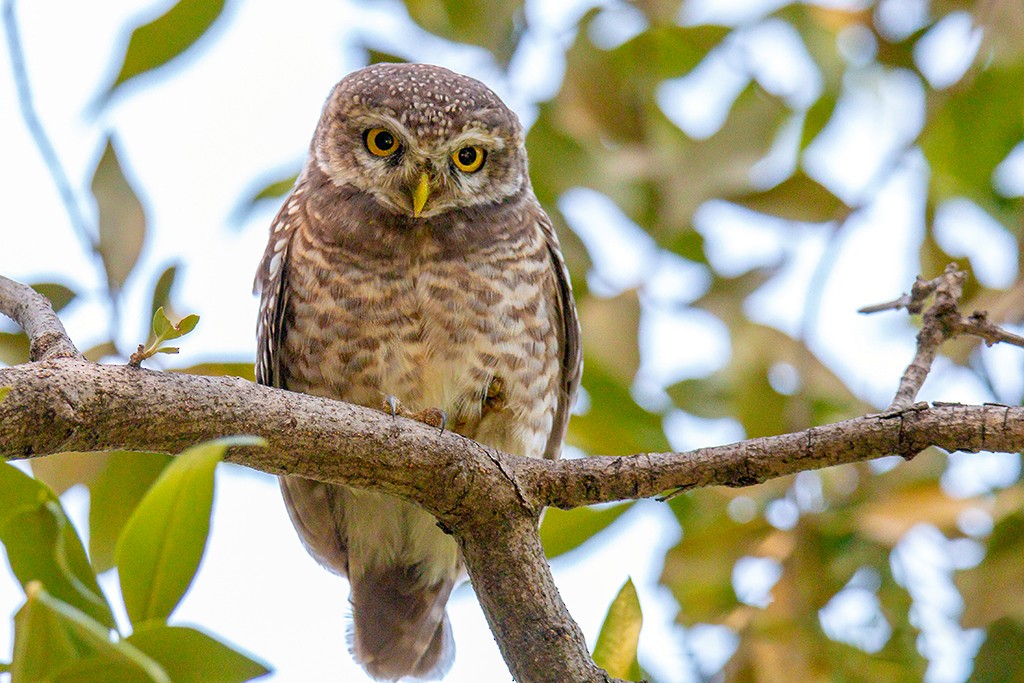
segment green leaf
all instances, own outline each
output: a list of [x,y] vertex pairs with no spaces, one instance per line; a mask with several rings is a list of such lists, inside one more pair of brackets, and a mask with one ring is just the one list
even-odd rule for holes
[[637,658],[637,646],[642,623],[642,614],[636,591],[631,579],[627,579],[609,608],[594,648],[593,657],[596,664],[604,669],[613,677],[636,681],[640,680],[641,674]]
[[0,332],[0,362],[11,366],[28,362],[29,358],[29,343],[28,338],[24,333],[20,332],[11,333],[5,332]]
[[525,23],[521,0],[495,0],[485,3],[465,2],[461,0],[404,0],[411,19],[431,33],[453,41],[478,45],[490,51],[501,64],[507,65],[514,52]]
[[11,667],[13,673],[12,681],[46,681],[52,672],[81,657],[80,646],[71,636],[59,616],[39,601],[39,592],[37,589],[26,601],[14,616],[14,643]]
[[171,461],[171,457],[164,454],[117,451],[109,453],[106,465],[90,489],[89,528],[89,556],[96,572],[103,572],[113,567],[116,543],[127,521],[152,484]]
[[[153,322],[153,329],[158,342],[180,338],[193,330],[199,322],[199,316],[194,314],[187,315],[176,324],[171,323],[164,311],[163,307],[159,307],[154,315]],[[171,351],[162,351],[158,350],[155,352],[173,353],[177,353],[177,350]]]
[[146,234],[146,216],[140,201],[123,173],[112,139],[108,137],[104,152],[94,173],[91,184],[92,191],[97,203],[99,218],[99,239],[98,248],[106,271],[109,290],[115,294],[120,291],[136,263],[141,252]]
[[947,91],[932,93],[928,104],[931,114],[919,140],[930,167],[930,191],[933,203],[957,197],[968,197],[1014,231],[1019,229],[1019,217],[994,190],[992,179],[994,170],[1024,137],[1024,93],[1020,87],[1024,74],[1024,62],[1007,67],[988,67],[976,74],[973,79]]
[[159,624],[142,626],[126,640],[160,664],[175,683],[239,683],[263,676],[270,672],[266,666],[242,654],[216,639],[194,628],[171,626]]
[[9,386],[0,386],[0,402],[6,399],[7,395],[12,391],[13,387]]
[[173,327],[171,322],[167,317],[162,306],[154,312],[152,325],[153,331],[157,339],[166,339],[168,334],[170,334]]
[[[956,584],[964,598],[964,611],[960,622],[967,628],[987,625],[1005,617],[1024,623],[1024,594],[1018,588],[1024,584],[1024,564],[1021,559],[1024,548],[1024,510],[1018,509],[996,522],[987,544],[985,557],[978,565],[955,575]],[[990,598],[996,595],[1000,596],[997,601]]]
[[34,477],[48,486],[58,497],[77,483],[88,485],[93,482],[106,465],[107,453],[81,452],[64,452],[31,459],[30,466]]
[[252,362],[213,362],[211,363],[201,363],[184,368],[178,368],[170,369],[167,371],[188,374],[208,376],[230,376],[239,377],[255,382],[254,365]]
[[43,484],[10,465],[3,465],[0,470],[0,540],[5,546],[12,571],[23,587],[34,581],[41,582],[55,597],[74,606],[109,628],[114,628],[115,622],[108,603],[98,584],[78,535],[62,509],[56,495]]
[[820,97],[805,113],[801,134],[800,149],[804,150],[813,142],[831,120],[838,103],[838,98],[835,93],[827,92]]
[[33,289],[47,298],[50,302],[55,312],[59,312],[64,308],[76,297],[76,293],[66,286],[58,283],[36,283],[31,285]]
[[124,602],[132,623],[138,625],[151,619],[166,621],[189,588],[204,552],[208,534],[214,489],[214,469],[231,445],[262,445],[262,440],[251,437],[231,437],[203,443],[187,450],[175,458],[146,494],[127,523],[118,541],[115,552]]
[[563,510],[556,508],[549,508],[545,511],[540,533],[546,556],[550,559],[573,550],[614,523],[621,515],[632,507],[632,502],[600,507],[583,507],[570,510]]
[[[170,683],[170,679],[159,665],[134,646],[123,640],[111,640],[110,629],[92,619],[86,614],[48,594],[39,582],[32,582],[26,588],[27,600],[15,618],[15,645],[12,665],[14,681],[55,681],[82,683],[90,681],[152,681],[158,683]],[[97,659],[102,661],[103,667],[97,666]]]
[[569,442],[587,452],[608,455],[622,455],[643,452],[664,452],[670,449],[663,427],[662,416],[645,410],[634,401],[630,392],[630,382],[625,382],[596,358],[588,355],[584,357],[586,370],[583,381],[590,400],[590,407],[583,415],[573,415],[570,422]]
[[732,201],[751,210],[789,220],[818,223],[838,219],[849,210],[845,203],[825,187],[802,172],[799,171],[788,179],[768,190],[752,192],[732,197]]
[[151,22],[138,27],[132,32],[122,65],[116,78],[104,96],[105,101],[121,85],[139,75],[164,65],[183,53],[205,34],[222,13],[225,4],[224,0],[180,0],[165,13]]
[[98,344],[90,348],[83,352],[83,356],[88,360],[95,363],[108,356],[116,356],[120,353],[113,341],[107,341]]
[[1012,619],[1002,618],[992,623],[988,629],[986,638],[975,658],[974,669],[967,683],[1021,683],[1024,679],[1024,659],[1020,656],[1024,649],[1024,625]]
[[274,177],[268,181],[267,176],[254,182],[246,191],[232,211],[231,219],[234,223],[239,224],[246,220],[256,206],[267,200],[278,199],[288,194],[297,182],[298,172],[290,170],[285,175]]
[[174,327],[177,333],[177,337],[183,336],[195,329],[200,319],[198,315],[194,314],[190,314],[181,319],[181,321]]

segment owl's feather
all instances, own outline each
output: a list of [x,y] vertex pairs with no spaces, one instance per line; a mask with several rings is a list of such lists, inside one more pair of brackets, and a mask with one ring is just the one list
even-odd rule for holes
[[[342,79],[329,98],[312,144],[310,160],[273,224],[256,284],[262,295],[258,327],[257,380],[262,383],[379,408],[385,396],[395,395],[410,412],[439,407],[446,412],[451,430],[515,455],[558,458],[581,371],[579,328],[567,272],[552,225],[536,201],[527,176],[522,130],[514,114],[484,85],[444,69],[422,65],[376,65]],[[291,519],[310,554],[327,568],[350,579],[353,614],[352,653],[374,678],[442,677],[454,657],[454,645],[444,606],[463,569],[458,547],[429,514],[410,503],[386,495],[284,476],[280,483]],[[364,132],[383,126],[401,142],[402,157],[379,159],[365,147]],[[450,158],[459,145],[477,145],[487,153],[486,163],[474,174],[458,173]],[[431,194],[422,213],[415,218],[407,190],[425,174],[432,178]]]

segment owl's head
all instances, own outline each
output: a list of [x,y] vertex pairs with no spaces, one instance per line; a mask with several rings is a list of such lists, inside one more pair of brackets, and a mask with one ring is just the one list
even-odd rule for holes
[[310,150],[321,171],[339,187],[350,186],[373,197],[387,211],[416,218],[436,216],[451,210],[500,203],[529,187],[523,131],[516,115],[483,83],[435,65],[386,63],[370,66],[348,75],[337,84],[327,100]]

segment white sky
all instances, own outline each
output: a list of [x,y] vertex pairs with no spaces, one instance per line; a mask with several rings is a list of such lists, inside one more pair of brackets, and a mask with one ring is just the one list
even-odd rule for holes
[[[249,290],[275,206],[264,206],[238,227],[230,221],[238,203],[255,185],[300,165],[323,100],[337,78],[362,64],[353,40],[361,36],[392,52],[414,45],[417,58],[448,66],[488,82],[529,124],[534,118],[533,103],[554,93],[565,65],[560,52],[574,37],[568,29],[590,1],[528,3],[532,29],[506,80],[482,50],[449,45],[412,27],[400,3],[321,0],[233,2],[212,35],[162,77],[131,85],[95,118],[89,107],[119,62],[127,30],[161,13],[171,3],[118,0],[90,4],[65,0],[21,0],[17,8],[37,109],[87,209],[88,182],[107,131],[115,132],[122,161],[148,209],[149,235],[141,262],[128,286],[121,346],[130,349],[147,335],[150,289],[157,274],[171,262],[183,263],[174,300],[182,312],[197,312],[203,319],[169,367],[225,357],[253,358],[256,301]],[[200,575],[173,621],[196,624],[262,657],[276,670],[274,681],[368,680],[352,662],[345,645],[347,586],[318,567],[301,548],[284,512],[274,478],[229,465],[220,469],[212,536]],[[880,406],[886,404],[913,349],[913,332],[902,316],[857,316],[857,307],[894,298],[913,282],[925,165],[912,153],[883,181],[877,199],[846,226],[833,269],[824,284],[810,344],[859,394]],[[679,313],[675,303],[691,301],[707,286],[702,269],[657,251],[649,239],[599,194],[581,188],[562,198],[561,207],[594,256],[593,283],[609,294],[640,284],[645,290],[642,374],[653,387],[707,373],[726,362],[729,342],[720,324],[701,313]],[[628,575],[637,582],[645,617],[640,659],[666,683],[693,680],[684,651],[702,651],[706,667],[729,652],[729,638],[717,629],[682,630],[672,626],[674,602],[655,584],[664,550],[678,538],[678,526],[664,506],[645,502],[593,546],[553,563],[562,596],[592,644],[608,604]],[[105,314],[97,307],[98,275],[71,231],[50,179],[22,123],[5,51],[0,63],[0,205],[6,210],[0,234],[0,272],[17,280],[61,280],[85,295],[86,303],[70,308],[63,319],[79,349],[103,341]],[[708,204],[695,219],[716,270],[736,273],[787,258],[790,266],[747,302],[751,317],[792,333],[800,326],[812,272],[826,248],[826,228],[750,219],[727,206]],[[847,199],[862,197],[892,146],[903,144],[921,117],[921,90],[905,74],[859,73],[835,121],[807,155],[806,168]],[[713,133],[733,91],[755,73],[765,87],[799,104],[814,96],[812,64],[786,27],[771,23],[746,31],[721,55],[661,93],[665,112],[693,136]],[[449,607],[459,652],[449,681],[509,680],[469,585],[456,590]],[[952,253],[966,253],[985,271],[989,286],[1004,286],[1016,278],[1016,252],[963,204],[947,207],[940,239]],[[695,420],[676,412],[666,419],[674,447],[697,447],[743,437],[732,423]],[[948,367],[927,383],[924,399],[976,401],[992,399],[977,383]],[[593,32],[597,43],[612,46],[644,28],[643,18],[619,5]],[[1020,399],[1021,357],[1002,355],[1001,376]],[[12,580],[0,581],[0,613],[13,613],[24,597]],[[689,17],[757,5],[770,3],[692,3]],[[88,496],[72,490],[64,502],[82,528]],[[1015,461],[996,460],[978,486],[992,485]],[[972,36],[957,25],[944,29],[952,47],[971,43]],[[10,620],[0,619],[0,657],[10,650]],[[117,578],[109,573],[101,583],[116,604]],[[956,68],[947,49],[943,69]],[[958,680],[932,672],[931,681]]]

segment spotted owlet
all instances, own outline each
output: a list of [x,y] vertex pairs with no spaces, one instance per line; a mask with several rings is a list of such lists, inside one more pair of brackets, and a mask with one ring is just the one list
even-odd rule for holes
[[[261,294],[256,375],[260,383],[419,417],[506,452],[527,457],[558,458],[581,371],[579,327],[568,275],[552,224],[535,197],[528,177],[523,128],[514,113],[484,84],[440,67],[418,64],[380,64],[354,72],[339,82],[330,94],[312,140],[309,159],[274,222],[255,283]],[[287,476],[279,482],[293,523],[309,553],[328,569],[350,579],[353,655],[376,679],[441,678],[453,661],[454,644],[444,605],[463,568],[457,543],[417,506],[388,495]]]

